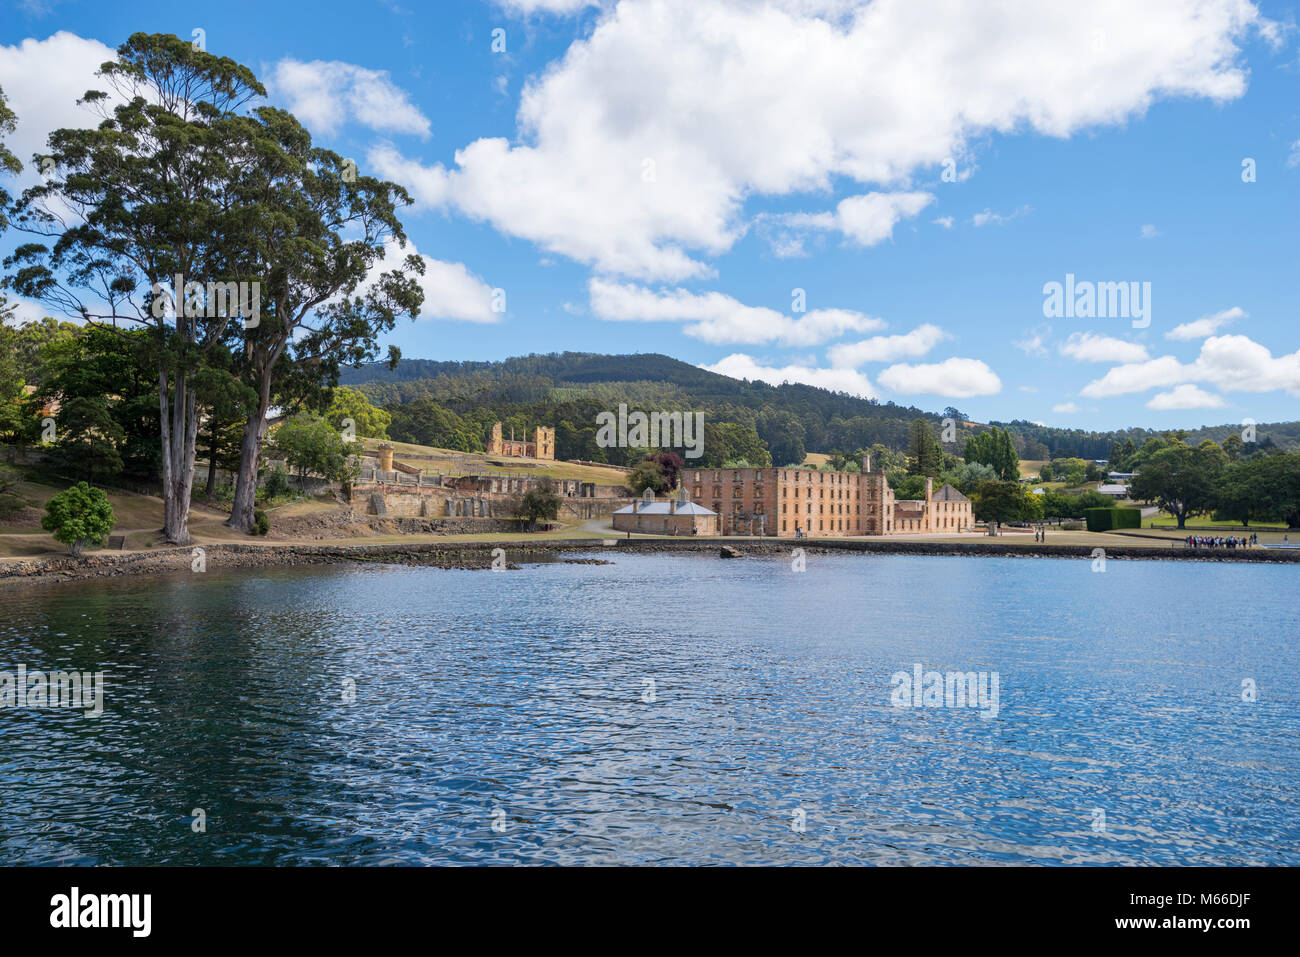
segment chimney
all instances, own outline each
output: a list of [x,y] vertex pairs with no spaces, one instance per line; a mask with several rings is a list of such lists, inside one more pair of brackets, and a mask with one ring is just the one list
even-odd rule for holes
[[931,500],[933,487],[933,478],[928,476],[927,475],[925,485],[925,499],[927,502]]
[[871,473],[871,455],[868,453],[863,456],[862,463],[862,469],[863,473]]
[[670,504],[670,509],[669,514],[675,514],[677,509],[677,505],[678,503],[676,499],[670,499],[669,506]]
[[634,498],[632,503],[633,513],[638,513],[639,509],[639,504],[640,500]]

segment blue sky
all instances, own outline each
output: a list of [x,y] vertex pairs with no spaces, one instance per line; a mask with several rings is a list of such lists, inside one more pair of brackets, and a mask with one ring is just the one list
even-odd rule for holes
[[[733,375],[806,381],[937,410],[952,404],[979,420],[1025,418],[1065,427],[1177,426],[1300,418],[1300,255],[1300,45],[1295,4],[1217,0],[1100,0],[1095,4],[984,4],[951,0],[656,0],[265,4],[97,4],[52,1],[15,4],[0,35],[0,81],[20,119],[14,150],[26,161],[51,127],[79,121],[72,99],[93,83],[93,68],[132,31],[202,33],[207,50],[247,63],[323,144],[408,187],[418,202],[404,217],[412,243],[429,262],[426,315],[390,336],[408,358],[485,359],[548,351],[661,352]],[[1130,317],[1045,317],[1045,283],[1077,281],[1150,283],[1150,325],[1137,329]],[[1253,160],[1254,182],[1243,182],[1244,161]]]

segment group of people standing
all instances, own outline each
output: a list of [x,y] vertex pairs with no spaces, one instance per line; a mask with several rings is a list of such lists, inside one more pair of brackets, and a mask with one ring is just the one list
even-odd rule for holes
[[1248,547],[1259,544],[1257,534],[1253,533],[1248,537],[1230,536],[1226,537],[1200,536],[1187,536],[1186,541],[1187,547],[1195,549],[1204,548],[1221,547],[1231,549]]

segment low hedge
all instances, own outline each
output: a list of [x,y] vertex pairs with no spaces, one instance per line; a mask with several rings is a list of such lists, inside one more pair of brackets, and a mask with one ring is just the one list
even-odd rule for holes
[[1092,532],[1102,532],[1116,529],[1141,528],[1141,510],[1136,508],[1114,508],[1090,508],[1084,510],[1084,516],[1088,530]]

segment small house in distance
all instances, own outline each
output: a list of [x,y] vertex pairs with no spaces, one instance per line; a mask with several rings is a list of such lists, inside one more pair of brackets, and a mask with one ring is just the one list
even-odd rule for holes
[[685,488],[681,488],[675,497],[665,501],[656,501],[653,490],[646,489],[641,499],[613,512],[613,527],[616,531],[685,536],[718,534],[718,516],[716,512],[691,501]]

